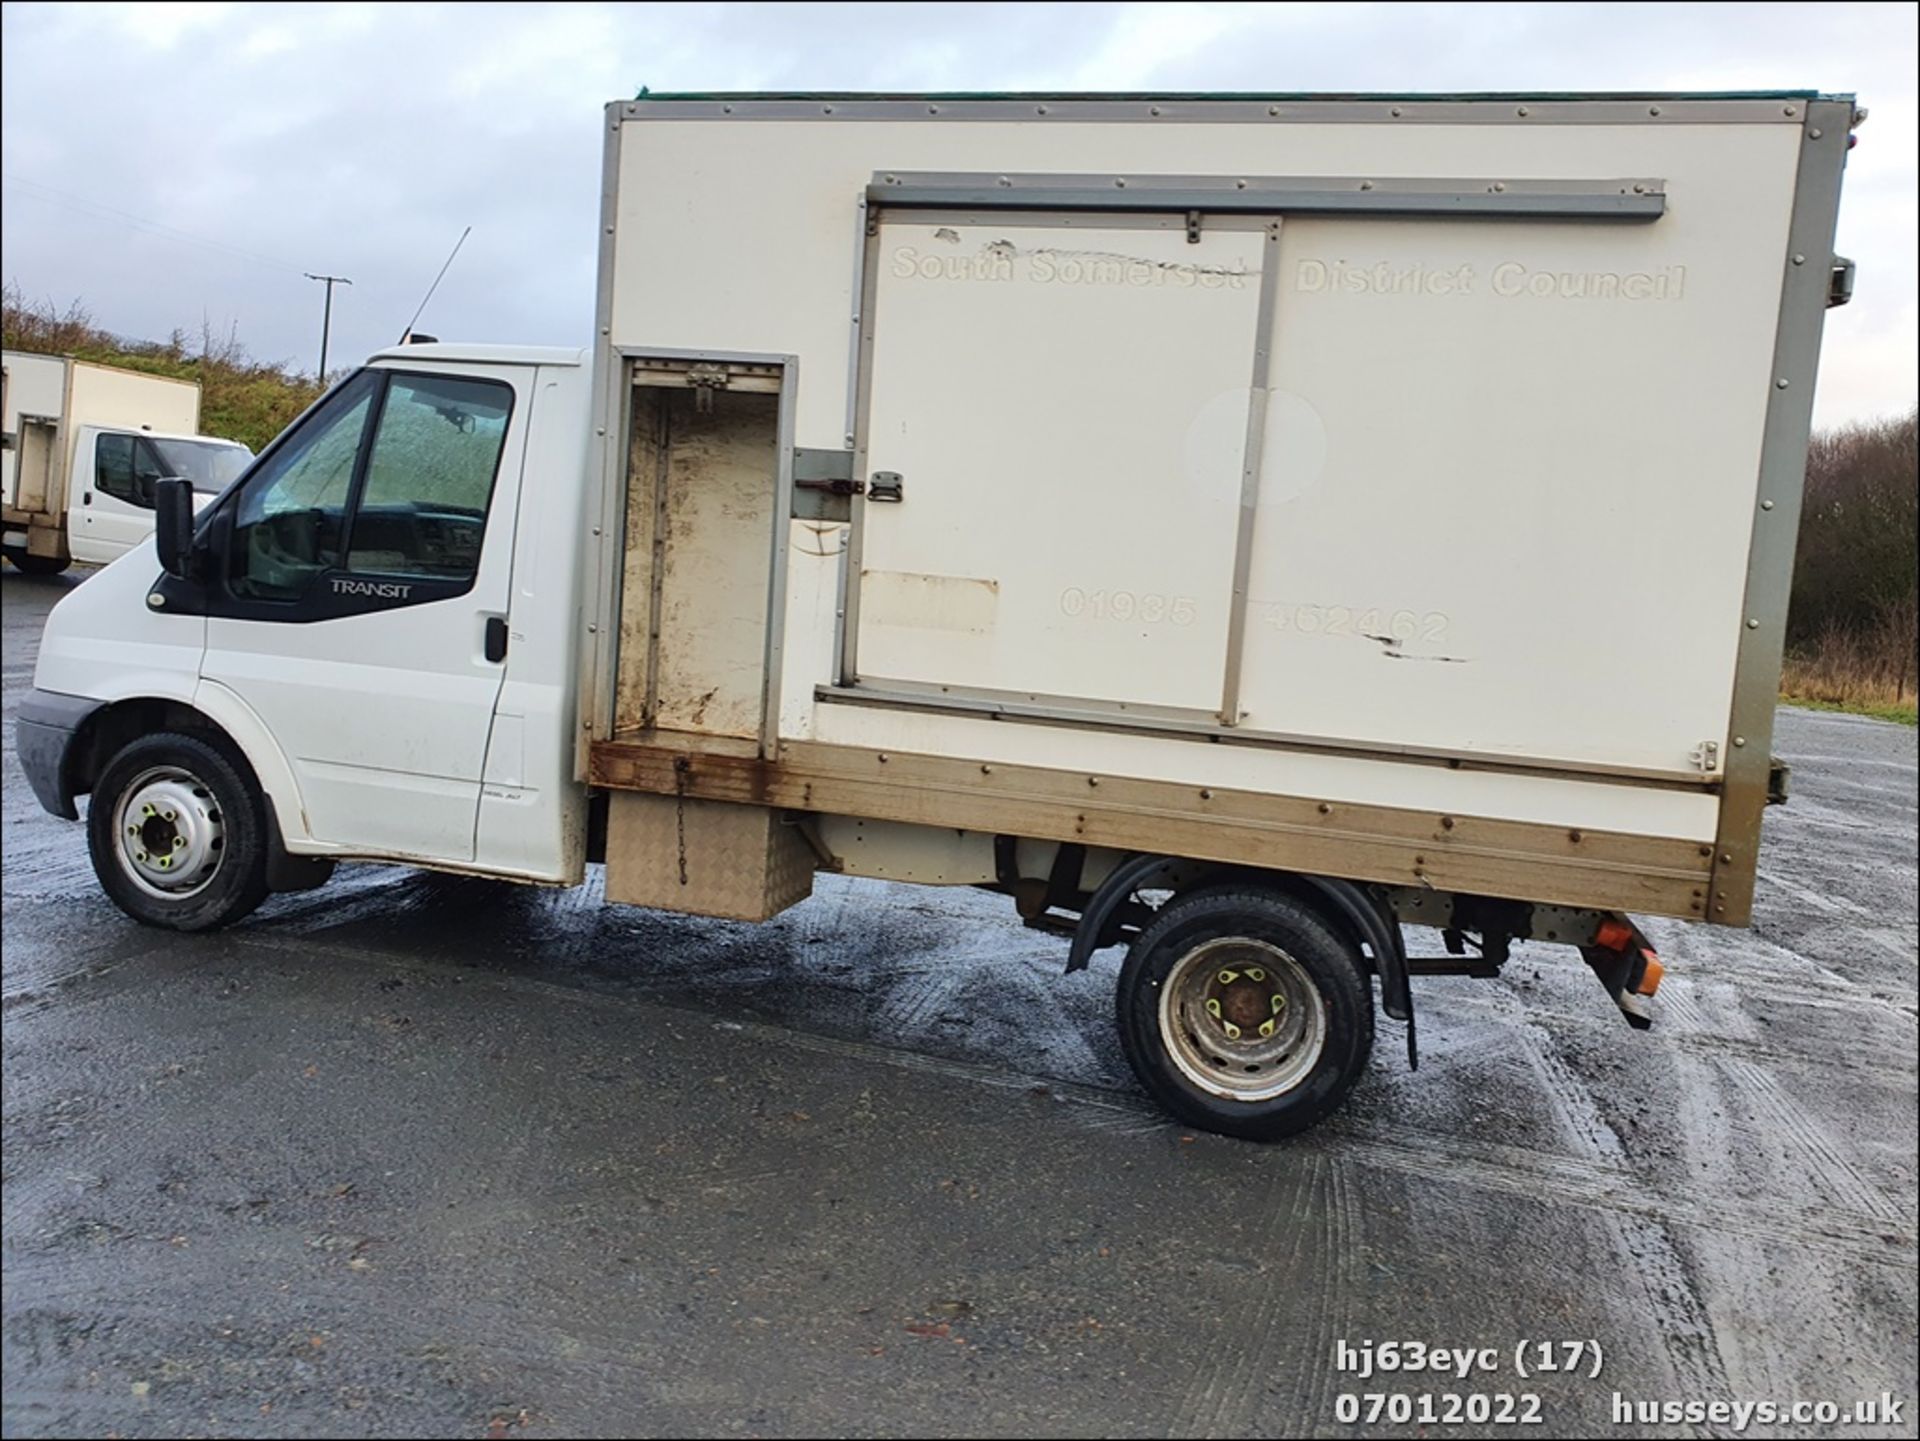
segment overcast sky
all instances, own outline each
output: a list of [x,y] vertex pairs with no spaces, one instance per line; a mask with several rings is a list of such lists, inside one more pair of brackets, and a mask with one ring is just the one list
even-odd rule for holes
[[471,5],[5,4],[0,97],[0,270],[34,297],[84,301],[100,325],[131,337],[233,325],[256,355],[316,366],[322,295],[305,270],[351,276],[354,288],[336,292],[332,368],[395,340],[464,225],[474,230],[419,328],[449,338],[581,345],[590,333],[602,103],[651,89],[1169,89],[1383,91],[1810,88],[1856,92],[1873,113],[1849,164],[1838,247],[1861,265],[1856,303],[1829,316],[1817,414],[1823,423],[1905,409],[1916,395],[1916,10],[1912,4],[1439,5],[1189,4]]

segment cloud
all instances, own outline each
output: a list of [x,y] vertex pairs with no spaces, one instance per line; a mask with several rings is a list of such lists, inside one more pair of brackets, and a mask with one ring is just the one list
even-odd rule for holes
[[97,19],[120,29],[139,44],[162,50],[169,50],[194,33],[228,20],[238,8],[235,4],[213,3],[165,3],[161,0],[136,0],[136,3],[108,4],[97,7]]
[[475,230],[421,325],[437,334],[516,342],[583,343],[591,331],[601,103],[639,88],[1360,90],[1389,91],[1771,88],[1856,89],[1874,111],[1851,162],[1838,244],[1860,262],[1859,300],[1830,316],[1817,415],[1825,422],[1904,407],[1915,395],[1916,8],[1906,5],[1824,5],[1815,24],[1797,7],[1690,6],[1182,4],[260,6],[161,4],[6,7],[0,46],[0,166],[9,178],[0,212],[7,276],[60,303],[82,296],[102,324],[134,336],[233,324],[259,355],[314,364],[322,293],[301,271],[350,275],[354,288],[336,293],[333,355],[352,358],[394,340],[464,225]]

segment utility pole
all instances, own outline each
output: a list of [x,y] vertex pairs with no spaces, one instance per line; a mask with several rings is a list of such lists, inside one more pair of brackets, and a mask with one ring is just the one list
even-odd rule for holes
[[350,285],[354,283],[348,278],[330,275],[305,273],[305,278],[326,283],[326,294],[318,378],[323,387],[325,383],[330,325],[331,301],[332,290],[335,284]]

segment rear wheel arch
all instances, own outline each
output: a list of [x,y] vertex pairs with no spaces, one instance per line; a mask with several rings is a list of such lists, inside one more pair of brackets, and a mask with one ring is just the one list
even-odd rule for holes
[[1068,971],[1086,968],[1094,951],[1125,942],[1127,938],[1120,930],[1121,908],[1135,890],[1165,888],[1177,897],[1204,887],[1233,884],[1290,895],[1318,912],[1322,921],[1358,950],[1363,944],[1371,967],[1385,976],[1399,958],[1391,952],[1389,927],[1398,924],[1368,899],[1365,888],[1352,882],[1235,864],[1192,861],[1173,856],[1134,855],[1116,866],[1092,897],[1077,929],[1066,967]]
[[1065,970],[1085,969],[1096,950],[1128,940],[1129,900],[1137,890],[1164,888],[1173,892],[1170,903],[1193,891],[1231,884],[1288,897],[1307,908],[1357,954],[1380,982],[1380,1008],[1391,1018],[1405,1023],[1409,1067],[1417,1069],[1417,1045],[1410,975],[1399,920],[1377,890],[1349,880],[1227,863],[1196,862],[1175,857],[1140,854],[1117,865],[1089,901],[1073,937]]

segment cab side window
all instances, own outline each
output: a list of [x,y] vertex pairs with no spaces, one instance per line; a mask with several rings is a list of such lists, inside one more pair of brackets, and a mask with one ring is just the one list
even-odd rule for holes
[[390,379],[351,527],[347,567],[351,572],[470,583],[477,570],[486,517],[511,409],[512,387],[500,381],[396,374]]
[[289,601],[301,598],[317,575],[341,565],[351,485],[382,379],[376,372],[364,372],[331,397],[269,460],[254,472],[238,499],[230,542],[228,584],[234,596],[252,600]]
[[95,445],[95,488],[104,494],[143,509],[154,509],[154,482],[171,474],[167,465],[149,438],[125,433],[109,433],[96,436]]
[[104,494],[131,504],[151,506],[151,498],[143,501],[137,493],[135,475],[135,436],[123,433],[99,434],[95,440],[95,488]]
[[248,475],[239,494],[229,498],[231,520],[225,546],[229,596],[257,618],[305,621],[448,598],[470,589],[478,572],[487,517],[513,407],[514,387],[500,380],[367,369],[336,391]]
[[155,482],[171,474],[151,441],[143,437],[135,437],[133,455],[133,503],[147,509],[154,508]]

